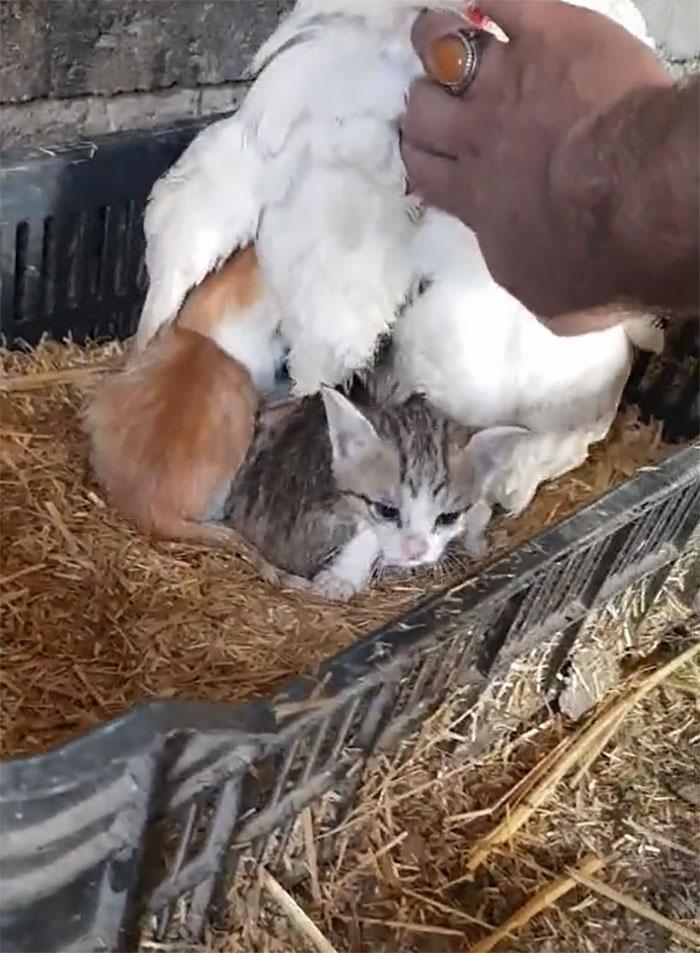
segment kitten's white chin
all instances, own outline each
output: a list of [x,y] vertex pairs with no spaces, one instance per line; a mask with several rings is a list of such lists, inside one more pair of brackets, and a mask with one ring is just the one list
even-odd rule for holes
[[438,562],[444,553],[440,552],[435,554],[431,554],[418,558],[409,558],[401,556],[393,557],[385,556],[383,560],[384,567],[392,569],[410,569],[427,566],[431,566]]

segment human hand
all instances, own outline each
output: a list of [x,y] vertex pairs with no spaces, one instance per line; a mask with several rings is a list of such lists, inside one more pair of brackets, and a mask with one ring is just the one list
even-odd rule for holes
[[[540,317],[549,318],[606,304],[626,290],[616,251],[618,193],[635,168],[617,164],[608,127],[603,141],[595,142],[595,120],[615,105],[667,89],[673,83],[651,50],[616,23],[597,13],[554,0],[483,0],[478,7],[506,31],[508,45],[486,38],[480,68],[471,86],[458,98],[426,77],[412,87],[402,125],[402,150],[411,189],[428,202],[460,218],[475,231],[492,277]],[[429,76],[439,73],[435,58],[440,39],[465,26],[455,14],[428,13],[417,18],[411,38]],[[588,329],[584,315],[561,326],[569,334]],[[629,122],[619,126],[629,138]],[[599,310],[595,326],[606,320]],[[599,162],[602,153],[612,161]]]

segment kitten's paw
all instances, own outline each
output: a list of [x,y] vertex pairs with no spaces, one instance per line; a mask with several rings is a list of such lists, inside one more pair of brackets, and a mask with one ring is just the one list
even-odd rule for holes
[[305,577],[279,570],[278,575],[277,582],[280,587],[298,591],[311,591],[313,587],[312,581]]
[[254,562],[255,567],[263,581],[274,586],[280,586],[284,584],[283,578],[284,576],[283,572],[276,567],[261,558],[257,558]]
[[492,514],[492,508],[486,501],[481,500],[472,505],[467,514],[465,528],[462,539],[464,547],[469,555],[475,558],[483,557],[486,553],[487,543],[485,531]]
[[468,555],[476,559],[479,559],[485,556],[487,551],[487,541],[484,531],[480,533],[467,533],[463,538],[463,545]]
[[343,578],[338,576],[331,570],[323,570],[315,576],[311,585],[312,592],[332,601],[341,602],[347,602],[355,595],[358,590],[354,584]]
[[510,517],[516,517],[522,514],[528,507],[533,500],[539,486],[540,481],[538,480],[519,486],[507,485],[492,494],[493,498]]

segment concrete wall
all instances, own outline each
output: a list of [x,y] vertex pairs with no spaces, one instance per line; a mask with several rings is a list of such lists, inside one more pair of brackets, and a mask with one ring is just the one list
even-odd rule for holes
[[[0,0],[0,101],[2,105],[2,147],[26,144],[47,146],[121,129],[143,128],[175,120],[220,112],[234,107],[246,90],[242,72],[256,49],[270,33],[280,15],[294,0]],[[696,66],[700,47],[700,3],[696,0],[637,0],[668,60],[686,61],[676,65],[679,71]]]
[[0,5],[0,100],[3,104],[3,147],[29,143],[47,145],[124,128],[143,127],[183,118],[217,112],[231,107],[245,90],[242,75],[256,49],[273,29],[280,15],[293,0],[1,0]]

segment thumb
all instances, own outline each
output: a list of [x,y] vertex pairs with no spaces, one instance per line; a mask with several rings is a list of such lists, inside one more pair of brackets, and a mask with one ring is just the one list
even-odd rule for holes
[[558,315],[553,318],[543,320],[544,324],[557,336],[574,336],[604,330],[621,323],[630,316],[621,308],[600,307]]

